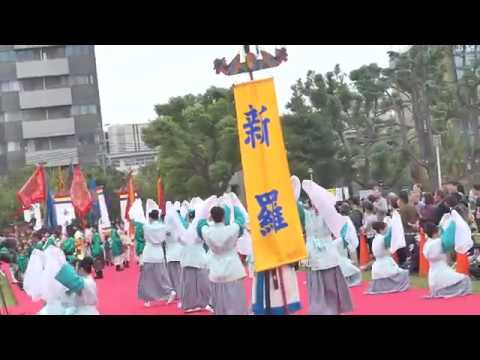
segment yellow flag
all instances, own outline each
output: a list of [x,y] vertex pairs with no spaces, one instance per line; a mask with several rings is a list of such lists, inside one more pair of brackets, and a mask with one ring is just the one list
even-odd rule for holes
[[290,173],[284,143],[273,80],[269,79],[253,81],[234,86],[236,112],[247,204],[251,228],[256,271],[263,271],[299,261],[306,257],[306,250],[296,202],[290,178]]

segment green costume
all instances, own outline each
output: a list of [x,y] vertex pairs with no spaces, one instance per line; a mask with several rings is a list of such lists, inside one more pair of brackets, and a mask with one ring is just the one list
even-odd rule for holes
[[114,257],[119,256],[123,254],[123,245],[121,240],[117,232],[118,231],[114,229],[111,234],[112,246],[111,245],[112,253],[112,254]]
[[144,232],[143,228],[143,224],[135,222],[135,248],[136,254],[139,258],[142,254],[145,246]]
[[98,257],[102,255],[103,253],[103,249],[100,236],[98,233],[95,233],[92,238],[91,253],[93,257]]
[[73,237],[69,237],[63,244],[62,249],[64,252],[68,261],[72,264],[75,260],[75,254],[74,256],[75,250],[75,241]]
[[17,258],[17,264],[20,271],[20,272],[25,273],[28,263],[29,258],[25,255],[18,255]]
[[44,250],[48,248],[49,246],[54,245],[55,245],[55,238],[53,235],[49,237],[43,246],[42,250]]

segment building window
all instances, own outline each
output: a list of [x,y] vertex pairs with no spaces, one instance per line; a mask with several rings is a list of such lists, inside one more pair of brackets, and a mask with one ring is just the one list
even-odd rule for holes
[[22,92],[23,91],[32,91],[43,90],[44,88],[44,83],[43,78],[32,78],[28,79],[23,79],[21,83]]
[[41,50],[42,49],[29,49],[25,50],[18,50],[16,53],[16,57],[18,62],[34,61],[38,61],[42,59]]
[[69,77],[67,76],[52,76],[48,77],[45,77],[44,80],[45,89],[65,88],[69,86]]
[[12,81],[1,81],[0,84],[0,92],[16,92],[20,90],[20,84],[19,82],[15,80],[10,80]]
[[72,115],[74,116],[92,114],[97,114],[97,106],[95,105],[76,105],[72,106]]
[[43,109],[39,108],[41,109],[36,109],[22,110],[22,116],[24,121],[31,121],[46,120],[47,118],[46,109]]
[[70,84],[71,86],[78,85],[93,85],[94,83],[94,79],[93,75],[80,75],[76,76],[71,76],[70,79]]
[[7,151],[10,152],[14,152],[19,151],[21,150],[21,146],[19,142],[8,142],[7,145]]
[[[31,142],[27,144],[29,151],[46,151],[63,149],[75,147],[75,136],[63,136],[48,138],[41,138],[33,140],[33,144]],[[32,145],[34,146],[32,150]]]
[[66,52],[65,47],[61,46],[62,47],[47,47],[42,49],[42,53],[45,54],[41,57],[43,58],[50,59],[65,58],[66,56]]
[[5,112],[4,114],[4,118],[5,122],[9,122],[22,121],[22,113],[20,112]]
[[66,55],[69,56],[76,56],[87,55],[91,55],[90,45],[68,45],[66,48]]
[[57,106],[59,107],[55,107],[47,108],[47,119],[56,119],[67,118],[71,117],[71,107],[69,106]]
[[0,51],[0,62],[15,62],[16,60],[16,55],[15,51],[10,50],[8,51]]

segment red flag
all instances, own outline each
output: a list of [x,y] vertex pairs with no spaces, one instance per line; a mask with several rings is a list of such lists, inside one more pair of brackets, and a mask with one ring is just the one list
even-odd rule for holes
[[159,208],[162,210],[162,214],[165,214],[165,196],[164,191],[163,182],[161,177],[159,177],[157,183],[157,200]]
[[20,203],[24,209],[29,209],[35,203],[43,203],[46,198],[46,181],[45,176],[44,169],[42,165],[38,165],[32,175],[22,187],[17,194],[17,198]]
[[83,174],[79,166],[77,165],[74,170],[73,175],[70,191],[71,200],[74,207],[79,217],[83,221],[89,212],[92,205],[92,197]]

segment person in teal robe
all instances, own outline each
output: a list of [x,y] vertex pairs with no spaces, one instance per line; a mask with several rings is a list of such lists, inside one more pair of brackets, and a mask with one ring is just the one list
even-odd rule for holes
[[135,222],[135,250],[137,258],[137,263],[140,263],[140,259],[144,249],[145,245],[144,232],[143,228],[143,224]]
[[63,243],[62,245],[62,249],[64,252],[68,262],[72,264],[75,262],[75,246],[74,231],[72,227],[67,227],[67,231],[68,237]]
[[103,279],[103,271],[105,259],[104,251],[100,235],[97,231],[96,227],[93,227],[92,231],[93,233],[92,237],[91,250],[91,254],[93,258],[93,266],[96,274],[95,279]]

